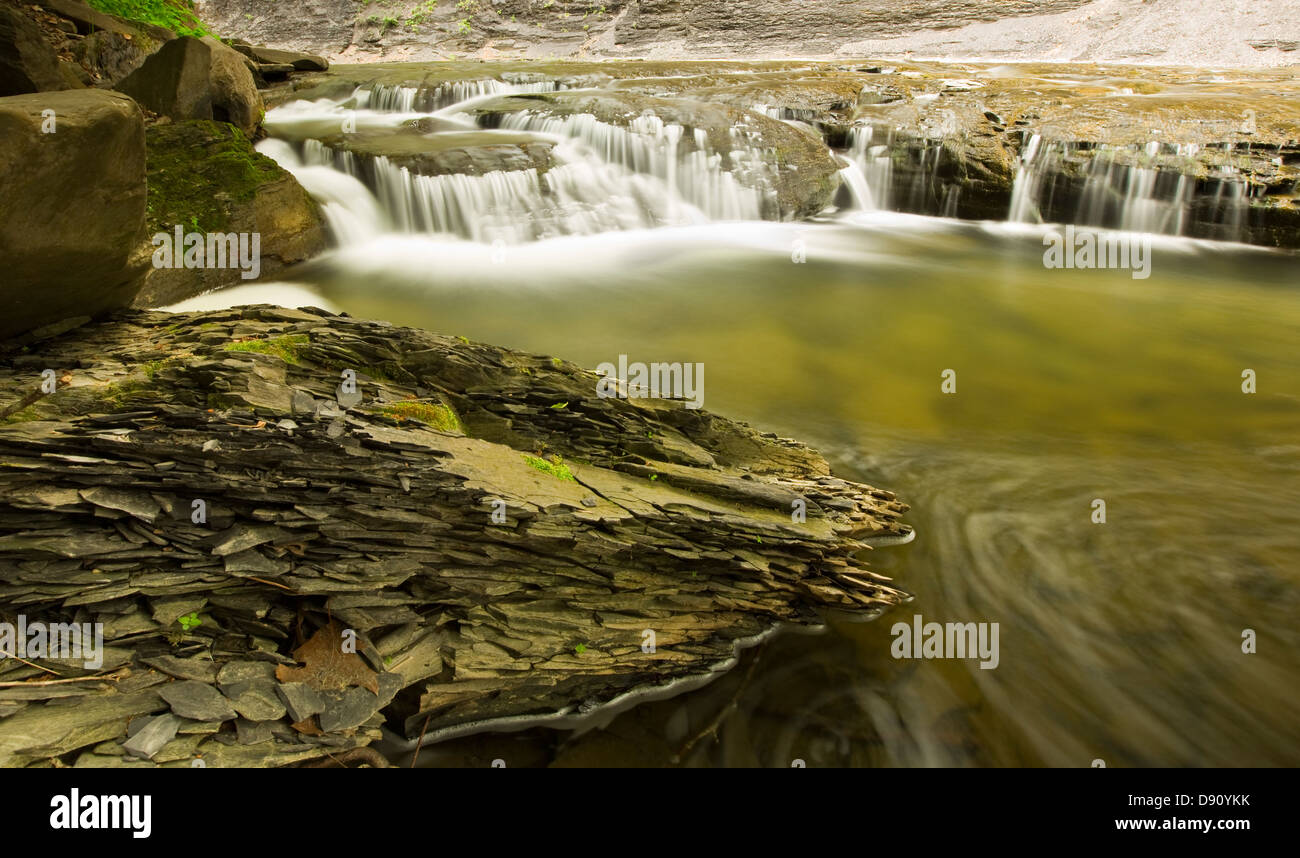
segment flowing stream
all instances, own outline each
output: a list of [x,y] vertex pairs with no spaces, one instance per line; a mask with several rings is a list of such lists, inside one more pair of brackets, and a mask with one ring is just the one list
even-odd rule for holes
[[[682,129],[645,116],[625,130],[584,118],[515,118],[509,128],[479,130],[460,109],[510,87],[467,84],[435,91],[374,87],[347,100],[290,103],[269,113],[263,150],[291,169],[323,206],[338,247],[294,273],[287,287],[251,286],[197,299],[191,306],[278,301],[305,302],[594,365],[604,361],[687,361],[706,365],[705,408],[812,444],[845,476],[892,490],[913,506],[914,544],[875,550],[872,564],[916,597],[871,624],[832,620],[828,636],[778,638],[711,689],[638,709],[565,748],[561,761],[766,765],[925,765],[1198,766],[1300,764],[1300,629],[1300,295],[1294,254],[1155,235],[1147,279],[1125,270],[1056,270],[1043,267],[1043,226],[1026,222],[1054,148],[1033,145],[1008,221],[976,223],[883,210],[907,190],[891,187],[887,142],[868,130],[849,139],[843,208],[805,223],[767,221],[762,181],[741,183],[702,145],[678,157]],[[317,140],[346,113],[363,129],[396,129],[412,119],[439,119],[456,135],[535,135],[558,145],[551,170],[420,177],[377,158],[372,170]],[[905,660],[891,657],[891,626],[919,614],[927,621],[999,623],[998,667],[981,670],[977,660]],[[1125,228],[1171,234],[1187,191],[1161,178],[1126,175]],[[1115,169],[1097,161],[1097,185],[1121,181]],[[1257,653],[1242,652],[1247,629],[1257,635]],[[1253,370],[1257,393],[1243,393],[1244,370]],[[945,369],[955,372],[955,393],[941,391]],[[696,741],[713,721],[717,740]]]

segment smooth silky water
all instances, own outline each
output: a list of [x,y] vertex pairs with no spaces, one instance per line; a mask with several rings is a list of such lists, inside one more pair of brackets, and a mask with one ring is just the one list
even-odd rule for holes
[[[1010,765],[1205,766],[1300,765],[1300,352],[1300,261],[1294,255],[1157,235],[1146,280],[1126,270],[1054,270],[1043,267],[1043,226],[970,222],[849,210],[808,223],[708,222],[609,231],[606,224],[540,240],[482,241],[386,228],[355,189],[359,183],[329,166],[304,166],[273,143],[319,198],[349,210],[343,245],[292,274],[297,294],[250,286],[199,301],[306,303],[571,360],[588,367],[617,359],[703,363],[705,408],[808,443],[826,454],[838,474],[895,491],[910,505],[915,542],[873,551],[872,564],[916,599],[867,624],[831,618],[829,635],[778,637],[709,689],[642,707],[559,749],[559,763],[735,765]],[[926,621],[999,623],[999,664],[987,671],[972,660],[895,660],[890,627],[917,614]],[[1258,634],[1257,653],[1241,651],[1246,628]],[[941,392],[942,372],[955,371],[956,393]],[[1258,393],[1242,392],[1245,369],[1254,370]],[[1093,522],[1096,499],[1105,501],[1105,523]],[[426,748],[425,764],[449,758]]]

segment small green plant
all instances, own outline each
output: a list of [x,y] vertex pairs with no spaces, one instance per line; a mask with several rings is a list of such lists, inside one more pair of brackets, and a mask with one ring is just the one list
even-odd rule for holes
[[569,403],[567,402],[563,402],[552,404],[549,408],[555,410],[561,410],[566,409]]
[[574,649],[575,655],[580,655],[586,651],[587,647],[583,644],[578,644]]
[[569,469],[558,456],[554,457],[554,461],[532,456],[524,455],[525,462],[530,466],[542,472],[562,480],[576,482],[576,478]]
[[648,477],[650,481],[655,481],[659,478],[657,474],[652,474]]
[[472,26],[469,18],[458,20],[457,25],[457,30],[460,34],[465,35],[469,34],[472,30]]
[[197,612],[193,612],[188,615],[184,615],[178,618],[178,621],[182,627],[183,631],[187,633],[201,625],[202,621],[198,616]]

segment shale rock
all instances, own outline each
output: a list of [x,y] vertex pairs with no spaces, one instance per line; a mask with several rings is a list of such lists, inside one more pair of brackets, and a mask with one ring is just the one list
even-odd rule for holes
[[[595,374],[564,362],[319,311],[256,307],[201,314],[128,313],[0,354],[0,390],[35,389],[43,367],[69,368],[67,385],[16,413],[8,405],[0,443],[0,605],[49,622],[77,617],[105,623],[105,671],[65,685],[32,685],[21,709],[0,709],[0,765],[39,764],[57,756],[78,765],[290,765],[374,743],[381,723],[428,742],[558,713],[595,712],[612,700],[668,691],[677,680],[710,678],[742,648],[780,623],[820,624],[828,607],[868,617],[907,598],[864,563],[870,539],[906,540],[905,507],[887,492],[837,479],[813,450],[674,401],[598,397]],[[124,754],[128,720],[168,711],[190,720],[146,762]],[[329,418],[290,412],[295,390],[321,401],[336,399],[348,369],[355,373],[359,399]],[[36,667],[5,659],[0,680],[19,681],[43,677]],[[151,732],[132,746],[148,753],[159,743]],[[643,650],[646,629],[655,633],[655,652]],[[807,520],[790,515],[802,498]]]

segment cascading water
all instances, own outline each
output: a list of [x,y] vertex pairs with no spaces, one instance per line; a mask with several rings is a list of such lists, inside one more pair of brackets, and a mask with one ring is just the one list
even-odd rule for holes
[[943,137],[919,137],[899,134],[893,129],[868,125],[859,125],[849,128],[847,157],[861,175],[870,193],[870,204],[857,207],[895,210],[932,215],[955,216],[958,188],[941,180],[939,172],[944,153]]
[[300,158],[292,145],[284,141],[271,138],[259,142],[256,147],[259,152],[270,157],[291,173],[303,187],[320,205],[327,224],[339,243],[356,243],[372,237],[383,229],[384,219],[373,197],[365,186],[352,176],[334,169],[318,158]]
[[[702,129],[689,129],[649,114],[633,118],[626,127],[604,122],[589,114],[550,118],[525,111],[504,115],[495,129],[481,129],[464,111],[481,99],[506,94],[552,91],[560,87],[554,81],[507,83],[491,79],[445,83],[433,88],[381,85],[361,87],[341,101],[295,102],[273,110],[266,125],[284,140],[269,141],[263,150],[296,174],[322,203],[330,227],[340,244],[381,231],[447,233],[476,241],[513,243],[557,236],[700,223],[712,220],[760,220],[776,211],[775,165],[742,124],[731,129],[727,150],[719,152]],[[549,145],[551,162],[544,167],[490,171],[479,175],[463,172],[428,175],[383,155],[355,153],[331,142],[345,130],[377,135],[415,133],[411,123],[431,121],[491,143],[495,134],[516,143],[521,137]],[[336,174],[327,180],[321,170]]]
[[890,156],[888,143],[877,143],[875,129],[869,125],[851,127],[848,133],[848,156],[860,175],[866,191],[858,208],[869,209],[889,208],[892,197],[892,160]]
[[[543,134],[559,139],[571,138],[582,142],[602,161],[663,181],[671,194],[678,194],[708,217],[717,220],[761,220],[766,202],[773,199],[771,166],[763,159],[763,153],[744,140],[742,130],[731,130],[735,146],[728,154],[734,166],[732,170],[725,169],[723,153],[711,151],[705,133],[697,128],[690,139],[692,146],[688,152],[679,151],[685,129],[652,115],[637,116],[625,127],[603,122],[588,113],[561,117],[539,116],[526,111],[502,117],[500,128]],[[737,179],[737,173],[750,180],[748,186]]]
[[432,113],[476,99],[493,96],[553,92],[565,89],[565,85],[557,81],[549,80],[515,83],[500,81],[492,77],[476,80],[446,82],[433,87],[420,87],[382,84],[374,84],[357,90],[354,94],[355,106],[379,111],[407,113]]
[[1062,222],[1140,232],[1174,235],[1187,235],[1194,221],[1199,222],[1198,232],[1225,240],[1239,240],[1245,203],[1245,186],[1232,168],[1220,168],[1212,192],[1195,178],[1201,147],[1190,144],[1162,144],[1155,140],[1143,146],[1110,146],[1086,147],[1062,141],[1045,141],[1036,133],[1026,142],[1013,189],[1008,220],[1016,222]]

